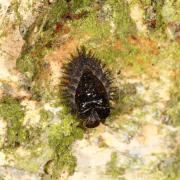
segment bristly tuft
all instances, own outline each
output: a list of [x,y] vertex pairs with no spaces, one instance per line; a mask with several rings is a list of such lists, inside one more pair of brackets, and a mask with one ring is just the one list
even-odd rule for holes
[[105,64],[101,62],[101,60],[95,57],[91,51],[87,51],[85,47],[83,46],[77,50],[77,54],[71,56],[71,58],[67,64],[65,64],[63,68],[64,72],[61,83],[61,89],[63,102],[71,109],[71,113],[75,114],[78,118],[82,119],[83,123],[82,123],[85,127],[89,128],[93,128],[99,125],[100,122],[104,122],[107,117],[109,116],[110,112],[110,99],[114,99],[113,98],[112,94],[114,94],[112,84],[111,72],[107,69]]

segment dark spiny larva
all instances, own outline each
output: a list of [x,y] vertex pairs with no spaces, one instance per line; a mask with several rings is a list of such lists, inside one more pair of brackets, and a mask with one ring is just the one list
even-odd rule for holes
[[64,73],[61,84],[62,90],[62,97],[64,101],[70,108],[72,113],[77,115],[81,119],[83,120],[83,126],[89,128],[93,128],[98,126],[100,122],[104,122],[105,119],[109,116],[110,112],[110,102],[109,102],[111,94],[112,87],[111,86],[112,82],[110,76],[110,72],[106,69],[104,64],[98,59],[94,57],[94,56],[91,52],[87,52],[83,46],[81,49],[78,49],[78,53],[76,56],[72,56],[70,61],[64,66]]

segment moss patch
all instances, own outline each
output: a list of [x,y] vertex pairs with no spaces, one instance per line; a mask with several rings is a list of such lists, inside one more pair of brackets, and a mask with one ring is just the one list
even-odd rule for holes
[[[73,27],[72,36],[81,41],[88,49],[92,49],[98,57],[104,61],[111,68],[115,71],[124,68],[129,69],[133,71],[138,75],[150,70],[151,67],[158,61],[155,61],[155,57],[158,53],[157,45],[154,41],[150,39],[137,36],[137,31],[136,26],[130,16],[130,11],[127,2],[114,0],[112,1],[107,1],[98,6],[96,9],[92,7],[87,17],[79,20],[70,22]],[[118,62],[119,67],[116,66]]]
[[3,119],[7,121],[7,141],[5,145],[5,146],[10,147],[16,147],[23,144],[27,140],[28,136],[28,131],[24,128],[22,124],[24,116],[24,112],[23,108],[18,100],[8,96],[7,96],[3,98],[0,103],[0,114],[3,118]]
[[112,152],[111,159],[107,164],[106,170],[106,174],[111,176],[113,178],[118,178],[123,176],[125,172],[125,168],[118,166],[118,157],[116,152],[114,152],[113,154]]
[[[24,37],[26,42],[21,55],[17,61],[17,66],[19,70],[27,76],[31,84],[31,91],[35,100],[40,100],[43,98],[56,100],[60,97],[54,94],[58,92],[51,87],[50,70],[47,62],[43,58],[46,54],[54,48],[64,34],[60,31],[57,31],[57,25],[66,24],[71,32],[67,34],[72,38],[78,39],[80,44],[84,44],[88,49],[92,49],[100,59],[102,59],[113,70],[114,74],[120,70],[126,72],[133,70],[132,74],[138,78],[140,74],[151,75],[157,62],[167,56],[160,54],[157,45],[157,38],[154,42],[152,39],[137,36],[135,23],[131,20],[128,4],[124,1],[115,0],[99,1],[99,4],[94,1],[82,0],[72,1],[71,10],[74,13],[78,13],[84,10],[88,11],[87,17],[83,17],[76,21],[72,19],[66,20],[62,17],[70,10],[65,0],[58,0],[46,9],[45,9],[29,29]],[[77,128],[78,124],[74,117],[68,114],[66,110],[60,113],[59,118],[60,120],[54,124],[47,122],[49,118],[48,112],[41,110],[41,121],[48,129],[48,140],[52,153],[51,166],[47,165],[47,172],[51,175],[52,179],[56,179],[64,170],[71,174],[73,173],[76,165],[76,158],[72,155],[71,146],[75,140],[81,138],[83,133],[81,129]],[[130,114],[134,108],[142,107],[144,102],[135,92],[135,85],[129,84],[124,84],[120,93],[120,102],[117,106],[113,116],[119,114]],[[118,157],[117,153],[113,153],[110,161],[107,165],[107,174],[114,178],[123,178],[126,167],[118,165]],[[155,11],[156,29],[164,29],[164,20],[162,16],[162,1],[159,1],[152,5],[152,0],[143,1],[143,6],[153,6]],[[172,101],[168,112],[171,118],[171,122],[176,126],[179,121],[179,101],[178,90],[172,94]],[[134,120],[130,122],[126,119],[118,124],[118,130],[124,127],[124,132],[128,132],[128,136],[135,136],[140,125],[138,116],[138,122]],[[28,168],[32,171],[37,172],[40,166],[34,163],[36,158],[32,160],[33,168],[30,164]],[[149,10],[146,14],[145,20],[148,23],[153,20]],[[18,161],[25,166],[32,158],[27,158],[27,162],[21,161],[24,159],[18,157]],[[37,156],[35,153],[33,157],[40,157],[42,150]],[[170,49],[167,54],[172,54]],[[20,143],[22,138],[17,138]],[[23,133],[19,132],[19,128],[17,132],[23,135]],[[172,165],[175,169],[177,172],[176,166]],[[175,47],[172,51],[177,51]],[[20,128],[22,124],[16,126]],[[174,71],[178,71],[177,67]],[[117,77],[120,79],[125,77]]]
[[156,166],[155,164],[152,170],[153,170],[153,172],[152,177],[156,177],[156,179],[174,180],[178,180],[180,177],[180,172],[179,168],[180,164],[180,159],[179,150],[176,150],[168,154],[159,154],[159,159],[160,160],[156,161]]
[[[83,37],[89,36],[89,40],[85,44],[92,48],[101,47],[107,44],[110,37],[117,38],[121,38],[119,39],[124,40],[126,38],[128,34],[135,34],[136,32],[136,27],[129,14],[129,9],[128,4],[124,1],[120,1],[114,0],[112,1],[107,1],[101,4],[101,3],[96,7],[91,7],[90,11],[87,18],[78,20],[80,21],[75,22],[71,22],[71,23],[75,29],[74,28],[73,35],[78,39]],[[99,52],[102,49],[98,49]]]
[[169,109],[168,108],[167,114],[169,115],[170,119],[170,124],[176,127],[179,126],[180,126],[180,94],[178,93],[174,93],[176,94],[172,94],[171,97],[172,97]]
[[61,123],[57,124],[51,126],[49,130],[49,144],[51,148],[52,148],[54,152],[53,161],[53,171],[52,176],[55,178],[57,178],[63,170],[68,171],[69,174],[72,174],[74,172],[76,165],[76,159],[73,155],[71,151],[71,146],[73,142],[77,139],[81,139],[83,137],[83,133],[81,129],[77,127],[78,124],[71,115],[67,114],[67,112],[61,112],[60,115]]
[[[42,13],[38,16],[36,20],[29,28],[24,36],[25,44],[22,49],[21,56],[17,60],[17,68],[24,74],[25,74],[28,79],[31,83],[31,90],[35,99],[40,100],[42,98],[49,99],[52,94],[50,93],[54,93],[54,88],[52,92],[50,85],[51,71],[48,67],[48,63],[42,58],[57,45],[63,36],[66,31],[61,29],[67,21],[67,20],[64,16],[69,13],[76,13],[76,11],[85,9],[89,7],[92,2],[88,0],[84,0],[74,1],[70,2],[71,6],[68,5],[67,1],[63,0],[57,0],[56,2],[52,3],[49,7],[45,7]],[[64,41],[62,39],[62,44]]]
[[[49,147],[47,142],[45,139],[39,138],[34,145],[31,141],[29,147],[17,149],[17,150],[12,152],[11,155],[12,156],[13,154],[14,159],[14,163],[16,168],[22,169],[29,172],[34,173],[38,173],[42,172],[41,167],[50,159],[52,158],[53,152],[50,147]],[[41,134],[39,136],[33,137],[35,138],[40,137],[43,135]]]
[[67,11],[67,5],[65,1],[63,0],[58,0],[57,2],[52,4],[53,5],[48,8],[46,8],[33,24],[31,26],[28,30],[24,38],[26,42],[22,50],[21,56],[18,58],[17,62],[17,66],[21,72],[25,74],[28,78],[33,79],[35,79],[34,78],[38,72],[40,65],[40,61],[51,47],[52,43],[52,42],[55,38],[56,34],[55,33],[55,26],[57,22],[61,21],[61,18],[63,14]]
[[[65,20],[62,16],[69,12],[68,5],[68,3],[64,0],[57,0],[57,1],[48,7],[47,6],[44,10],[39,16],[35,22],[30,26],[24,38],[26,42],[22,50],[21,56],[18,58],[17,62],[17,66],[21,72],[25,74],[30,79],[34,80],[35,76],[40,72],[39,67],[41,67],[41,60],[47,52],[51,49],[53,44],[62,34],[61,31],[57,33],[56,29],[56,25],[60,23],[60,24],[64,24]],[[88,7],[91,1],[87,0],[78,0],[80,1],[75,1],[73,2],[71,11],[75,11],[82,8]]]
[[[51,71],[48,67],[43,57],[53,48],[57,41],[63,37],[63,31],[57,32],[57,24],[69,24],[71,31],[70,35],[74,38],[84,41],[85,37],[90,36],[86,42],[87,47],[93,49],[97,55],[113,68],[117,68],[116,64],[119,57],[124,60],[120,63],[126,65],[132,64],[139,72],[143,68],[136,64],[134,64],[139,62],[133,61],[134,55],[138,53],[137,47],[133,46],[129,43],[128,36],[136,34],[136,26],[130,17],[128,4],[124,1],[118,2],[120,1],[115,0],[97,4],[87,0],[72,1],[70,8],[66,1],[62,0],[59,0],[46,8],[28,30],[24,38],[26,42],[22,50],[21,56],[17,59],[17,66],[20,71],[25,74],[32,83],[31,85],[31,89],[34,98],[39,100],[44,97],[48,99],[52,92],[50,86],[50,77]],[[84,10],[88,11],[87,17],[76,20],[66,20],[62,17],[70,11],[77,13]],[[117,43],[123,44],[123,48],[116,47]]]
[[77,1],[73,1],[71,2],[72,6],[71,9],[72,7],[72,12],[76,13],[89,8],[92,4],[93,2],[94,4],[95,0],[75,0]]
[[170,52],[173,57],[174,61],[173,63],[172,78],[173,86],[170,93],[171,101],[170,99],[169,106],[167,112],[170,118],[170,124],[172,124],[174,126],[180,126],[180,63],[179,59],[180,55],[180,51],[179,44],[177,43],[173,43],[175,44],[172,44]]

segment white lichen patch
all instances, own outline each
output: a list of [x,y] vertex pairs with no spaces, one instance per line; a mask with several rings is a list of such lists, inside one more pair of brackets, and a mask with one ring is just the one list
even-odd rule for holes
[[4,153],[2,152],[0,152],[0,167],[4,165],[5,165],[6,161],[6,157]]
[[40,117],[39,110],[40,112],[40,106],[39,108],[36,101],[23,100],[25,101],[22,101],[22,105],[25,106],[26,110],[26,111],[23,123],[26,126],[30,126],[35,127],[39,125]]
[[62,122],[61,121],[58,114],[59,114],[59,112],[63,109],[60,107],[53,107],[53,102],[51,103],[45,103],[44,106],[44,110],[48,112],[48,111],[52,113],[53,115],[53,117],[51,121],[52,124],[58,123]]
[[45,105],[44,103],[44,108],[46,111],[50,111],[51,112],[55,115],[58,115],[56,114],[62,110],[62,108],[60,107],[53,107],[52,104],[48,103],[46,103]]
[[[143,18],[144,14],[143,10],[138,3],[135,4],[130,7],[130,14],[132,18],[135,22],[138,30],[140,33],[147,34],[148,30],[147,32],[147,28],[143,21]],[[131,0],[127,0],[129,1],[130,4],[131,2]]]
[[165,0],[165,2],[162,10],[162,14],[164,18],[167,22],[171,22],[176,21],[180,18],[178,18],[179,14],[178,9],[175,9],[175,6],[173,6],[173,2],[170,0]]
[[[86,180],[93,178],[97,179],[103,177],[104,180],[109,178],[106,173],[107,163],[110,161],[112,152],[117,152],[119,160],[119,165],[128,169],[124,175],[129,180],[133,173],[136,178],[136,171],[129,170],[136,168],[142,176],[147,177],[145,172],[141,172],[142,166],[142,161],[145,167],[149,167],[153,163],[157,161],[157,157],[152,154],[168,152],[167,144],[165,144],[165,135],[167,135],[167,131],[160,130],[157,125],[151,124],[147,124],[142,127],[140,133],[136,136],[130,140],[130,143],[125,140],[125,134],[122,130],[116,132],[111,129],[107,127],[103,128],[103,131],[99,126],[99,131],[94,134],[89,134],[85,140],[79,141],[74,144],[74,152],[77,158],[77,167],[74,175],[69,178],[72,180],[74,180],[78,178],[82,178]],[[103,147],[101,145],[103,140]]]
[[37,175],[36,175],[29,173],[25,172],[25,171],[14,168],[8,167],[0,167],[0,178],[2,178],[4,180],[40,180],[40,177]]
[[160,153],[165,152],[167,151],[166,146],[166,144],[164,144],[165,138],[164,140],[164,135],[157,126],[158,125],[148,124],[146,125],[144,125],[141,130],[141,134],[137,135],[137,137],[136,137],[130,142],[129,147],[129,153],[132,155],[136,155],[140,157],[145,157],[146,155],[150,155],[154,153]]
[[[90,139],[79,141],[77,141],[74,145],[74,154],[76,155],[77,161],[77,167],[75,172],[74,175],[69,178],[71,180],[79,179],[80,178],[86,180],[94,179],[96,180],[100,178],[107,179],[108,179],[108,176],[105,175],[105,168],[108,161],[110,161],[110,157],[112,152],[113,152],[113,149],[109,148],[98,147],[98,137],[100,137],[100,134],[99,134],[94,137],[92,135]],[[114,140],[116,141],[115,137]]]
[[[0,39],[0,45],[1,43],[0,50],[0,57],[1,61],[0,66],[1,71],[0,72],[0,78],[1,82],[3,80],[13,81],[17,82],[18,80],[18,72],[15,70],[16,60],[19,55],[20,52],[23,44],[24,42],[18,30],[15,30],[10,33],[12,34],[7,35],[7,36]],[[14,45],[16,45],[16,48],[14,48]]]
[[25,158],[29,156],[30,156],[30,152],[29,152],[25,149],[23,147],[19,147],[16,151],[16,153],[17,155],[23,157],[21,158]]

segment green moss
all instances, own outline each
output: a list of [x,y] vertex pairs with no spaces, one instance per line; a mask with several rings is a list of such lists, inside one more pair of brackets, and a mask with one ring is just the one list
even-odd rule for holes
[[[180,126],[180,70],[179,72],[180,66],[180,60],[179,62],[180,52],[179,43],[177,42],[170,42],[172,43],[168,45],[167,48],[164,49],[160,55],[161,60],[162,59],[164,58],[167,62],[166,61],[167,67],[170,63],[172,72],[171,73],[171,83],[172,87],[170,89],[170,100],[167,105],[166,115],[169,116],[169,120],[168,123],[176,127],[176,126]],[[157,58],[159,58],[158,56]]]
[[145,11],[145,21],[147,24],[150,30],[154,29],[155,30],[160,32],[164,31],[165,26],[165,22],[166,23],[164,18],[163,17],[163,7],[165,3],[164,0],[155,1],[153,0],[147,0],[143,1],[140,1],[140,3],[144,9]]
[[136,34],[136,28],[135,24],[132,19],[131,20],[129,6],[127,2],[123,0],[119,1],[120,0],[107,0],[105,5],[109,7],[110,12],[107,11],[107,13],[110,13],[110,20],[112,23],[113,21],[116,27],[115,32],[115,33],[119,38],[124,39],[125,37],[123,36],[126,36],[130,34]]
[[[93,49],[96,55],[106,63],[112,69],[116,71],[118,70],[117,63],[123,68],[131,68],[135,73],[140,74],[144,73],[146,70],[145,68],[147,63],[150,61],[154,61],[154,55],[149,52],[155,50],[155,47],[148,47],[150,51],[143,52],[147,50],[142,49],[141,41],[137,35],[137,31],[136,26],[130,16],[129,5],[124,1],[120,1],[115,0],[111,1],[105,1],[100,9],[101,10],[94,10],[92,7],[88,17],[81,19],[77,22],[73,21],[71,23],[74,28],[72,32],[73,37],[75,37],[84,43],[88,49]],[[132,43],[130,40],[134,38],[135,43]],[[87,40],[84,42],[84,37],[87,37]],[[119,47],[115,46],[119,43]]]
[[50,42],[52,37],[50,35],[50,37],[43,39],[43,36],[42,39],[35,43],[34,47],[32,48],[26,47],[30,45],[26,44],[25,45],[23,48],[23,50],[20,57],[17,59],[17,63],[16,64],[18,68],[21,72],[25,74],[28,79],[33,80],[38,73],[39,72],[40,64],[41,59],[46,55],[48,51],[48,47],[45,46]]
[[73,173],[76,166],[76,159],[73,155],[71,151],[71,147],[73,143],[76,139],[81,139],[83,135],[82,130],[76,126],[78,125],[78,124],[71,115],[66,112],[61,112],[60,115],[61,122],[58,124],[52,125],[49,130],[49,144],[51,148],[52,148],[54,152],[53,163],[53,172],[52,176],[56,178],[58,177],[58,175],[63,171],[61,170],[65,170],[69,172],[69,174],[72,174]]
[[163,18],[167,21],[165,22],[178,22],[179,20],[179,15],[178,11],[180,6],[180,2],[178,1],[166,0],[166,2],[165,2],[162,10],[162,14]]
[[167,114],[169,117],[169,123],[174,126],[176,126],[174,127],[180,126],[180,95],[179,91],[177,92],[171,92],[171,101],[168,108],[167,113]]
[[9,147],[14,147],[18,146],[26,141],[28,137],[28,133],[26,129],[24,128],[22,124],[24,116],[24,112],[23,108],[18,100],[8,96],[7,96],[3,98],[0,103],[0,114],[7,123],[7,141],[6,146]]
[[[136,48],[129,46],[126,37],[131,34],[136,34],[136,27],[129,15],[129,9],[128,4],[124,1],[120,2],[116,0],[110,1],[106,1],[101,8],[101,10],[96,9],[93,5],[94,1],[82,0],[77,1],[71,1],[72,6],[71,7],[73,12],[77,12],[84,9],[85,11],[88,7],[88,15],[86,18],[82,18],[78,20],[74,20],[69,22],[72,26],[71,34],[74,38],[79,39],[89,36],[90,37],[86,44],[88,48],[93,48],[99,57],[103,59],[114,68],[117,68],[116,63],[116,58],[121,57],[125,62],[129,62],[133,54],[137,53]],[[22,50],[21,56],[17,59],[17,66],[20,71],[26,75],[31,82],[33,81],[33,84],[31,86],[31,90],[34,95],[33,97],[39,100],[43,97],[47,96],[48,99],[51,94],[50,82],[48,78],[50,69],[43,69],[44,67],[43,57],[52,49],[53,45],[56,41],[61,35],[61,33],[56,33],[55,30],[56,23],[63,22],[62,16],[68,11],[67,3],[63,0],[59,0],[52,4],[49,8],[45,9],[42,13],[32,25],[28,30],[24,38],[26,42]],[[121,50],[114,49],[114,37],[119,38],[122,42],[125,48]],[[113,38],[109,38],[112,36],[112,23],[115,27],[115,31],[113,33]],[[104,14],[105,19],[100,21],[100,16]]]
[[107,164],[106,170],[106,174],[111,176],[113,178],[117,178],[121,177],[122,180],[123,178],[123,176],[125,172],[125,168],[121,167],[118,166],[118,157],[116,152],[113,152],[111,155],[111,159]]
[[[98,10],[91,6],[88,16],[77,21],[72,21],[71,24],[73,27],[72,36],[81,41],[85,44],[88,49],[92,49],[99,58],[106,62],[106,63],[110,67],[117,70],[117,60],[119,64],[120,62],[120,66],[124,66],[126,67],[130,64],[132,64],[135,71],[138,72],[142,72],[142,68],[138,65],[136,65],[136,61],[134,61],[134,56],[139,53],[139,49],[134,45],[130,45],[128,38],[132,35],[136,35],[137,29],[136,31],[136,26],[130,16],[129,8],[128,4],[124,1],[112,0],[114,1],[106,1],[100,6]],[[118,41],[122,47],[116,49],[115,45]],[[88,40],[84,42],[84,38]]]
[[52,91],[50,87],[50,78],[49,80],[50,74],[50,70],[51,69],[47,68],[46,62],[42,59],[52,48],[53,43],[56,41],[57,36],[60,36],[61,33],[57,34],[55,30],[56,24],[62,21],[62,16],[66,13],[67,9],[67,4],[65,0],[58,0],[49,7],[46,7],[40,15],[36,20],[29,28],[25,36],[24,37],[25,42],[26,42],[22,49],[21,56],[17,59],[16,63],[17,67],[22,73],[26,75],[31,84],[31,91],[33,95],[33,98],[40,100],[43,98],[47,99],[51,98],[52,94],[52,92],[54,93],[54,88],[53,91]]
[[[19,150],[19,152],[17,151],[13,151],[13,153],[11,153],[11,157],[13,154],[14,159],[14,163],[16,168],[25,170],[26,171],[33,173],[38,173],[41,171],[42,165],[44,165],[48,160],[52,158],[53,152],[48,145],[48,144],[45,138],[43,141],[42,141],[40,137],[42,136],[41,135],[34,137],[39,143],[38,144],[30,145],[30,147]],[[39,137],[38,140],[37,139],[37,137]]]
[[16,167],[27,171],[35,173],[39,172],[40,169],[44,163],[50,159],[52,155],[52,151],[48,145],[47,140],[47,138],[43,137],[45,132],[45,128],[47,124],[42,124],[43,123],[47,121],[50,117],[49,113],[42,110],[40,113],[42,122],[40,126],[40,128],[38,124],[36,127],[28,127],[28,128],[23,126],[23,121],[25,114],[25,112],[20,104],[19,100],[12,97],[6,96],[1,100],[0,105],[0,115],[7,123],[7,133],[6,142],[3,147],[4,152],[7,154],[7,159],[9,158],[9,154],[10,156],[11,160],[13,156],[13,162]]
[[32,173],[37,173],[39,170],[41,164],[38,163],[40,162],[36,160],[38,160],[38,156],[33,155],[33,159],[31,156],[27,155],[24,157],[23,155],[22,157],[18,155],[14,154],[13,155],[15,159],[15,162],[16,168],[22,169]]
[[159,155],[159,160],[156,166],[154,166],[153,171],[153,173],[154,175],[159,174],[160,175],[159,178],[167,180],[178,180],[180,177],[180,168],[179,170],[180,164],[180,153],[178,149],[177,150],[168,154],[163,154]]
[[85,10],[89,8],[94,1],[95,3],[95,0],[75,0],[71,2],[72,6],[73,7],[71,7],[73,12],[76,13],[77,13],[78,10],[78,12],[84,10]]
[[35,71],[35,67],[34,64],[36,59],[34,59],[32,60],[31,56],[27,55],[23,57],[20,57],[24,59],[22,60],[18,59],[17,63],[17,67],[21,69],[21,71],[25,73],[25,75],[31,79],[32,78]]
[[17,26],[18,24],[19,26],[22,21],[22,16],[19,11],[20,1],[18,0],[13,0],[11,3],[10,7],[15,13]]
[[157,24],[157,28],[164,28],[164,23],[165,25],[164,19],[162,15],[162,11],[164,3],[164,0],[158,0],[160,1],[155,1],[155,8],[157,19],[156,18]]
[[52,112],[48,111],[44,110],[46,109],[41,109],[40,111],[41,121],[44,122],[48,121],[49,119],[53,117],[53,116]]
[[104,40],[109,37],[110,33],[110,27],[109,23],[105,22],[102,22],[98,21],[96,14],[97,13],[90,13],[87,18],[83,19],[81,19],[78,21],[73,21],[72,24],[73,25],[75,29],[74,28],[73,36],[77,37],[78,38],[82,38],[82,34],[90,36],[92,38],[87,42],[88,44],[88,45],[92,47],[95,46],[95,43],[100,43]]
[[41,66],[41,60],[47,53],[49,49],[51,49],[52,42],[56,39],[56,35],[54,29],[57,22],[60,22],[61,18],[61,17],[67,10],[67,5],[65,1],[63,0],[58,0],[57,2],[52,4],[50,8],[46,8],[33,24],[30,26],[24,38],[26,42],[22,50],[21,56],[17,59],[17,66],[20,71],[25,74],[28,78],[32,80],[35,79],[40,70],[39,69]]
[[61,16],[67,11],[67,4],[66,0],[57,0],[56,2],[52,4],[48,13],[48,25],[49,25],[48,27],[46,23],[46,28],[51,26],[60,21],[61,20]]
[[170,124],[174,126],[180,126],[180,95],[178,92],[177,94],[173,94],[172,97],[170,106],[167,112],[168,116],[169,114],[170,120]]
[[[107,40],[111,35],[112,37],[112,31],[114,36],[124,39],[128,34],[135,34],[136,32],[136,27],[129,14],[129,9],[128,4],[124,1],[120,1],[116,0],[110,1],[109,0],[104,3],[103,7],[100,8],[99,12],[92,7],[90,12],[87,18],[83,19],[81,19],[77,22],[72,22],[72,26],[76,27],[76,31],[75,33],[79,38],[83,37],[82,34],[86,34],[92,38],[87,42],[90,46],[96,48],[93,46],[97,45],[101,47],[102,43],[108,43],[103,41]],[[114,30],[112,30],[112,24],[114,24]]]

